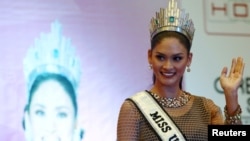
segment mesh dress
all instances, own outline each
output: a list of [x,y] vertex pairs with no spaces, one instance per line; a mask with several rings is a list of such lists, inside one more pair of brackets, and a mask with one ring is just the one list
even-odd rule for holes
[[[163,108],[165,109],[182,132],[188,141],[208,141],[208,124],[224,124],[224,120],[223,115],[221,110],[218,106],[214,104],[212,100],[199,96],[191,95],[190,101],[186,105],[176,108]],[[131,100],[125,100],[121,107],[121,109],[118,120],[117,135],[117,140],[120,141],[162,141],[160,139],[144,117]]]

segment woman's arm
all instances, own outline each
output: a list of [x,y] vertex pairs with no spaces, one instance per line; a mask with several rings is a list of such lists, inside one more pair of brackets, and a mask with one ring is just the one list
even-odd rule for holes
[[117,134],[117,141],[138,141],[139,133],[139,122],[140,116],[139,112],[133,103],[129,101],[125,101],[122,105],[120,109],[119,118],[118,116]]
[[238,58],[233,58],[232,61],[231,68],[229,73],[227,76],[228,68],[226,67],[224,67],[221,73],[220,79],[220,83],[225,95],[226,105],[224,110],[226,118],[226,124],[241,124],[240,116],[241,114],[241,108],[238,102],[238,89],[240,86],[242,82],[242,79],[245,65],[242,57],[236,57]]

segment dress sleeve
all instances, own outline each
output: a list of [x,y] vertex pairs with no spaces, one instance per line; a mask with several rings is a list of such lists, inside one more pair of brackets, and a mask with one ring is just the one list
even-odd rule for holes
[[122,105],[120,109],[119,118],[118,116],[117,134],[117,141],[138,141],[139,132],[139,128],[140,118],[141,116],[139,112],[135,106],[131,101],[126,100]]
[[224,124],[224,117],[220,107],[214,103],[211,99],[206,99],[206,103],[208,108],[211,112],[211,124],[214,125],[220,125]]

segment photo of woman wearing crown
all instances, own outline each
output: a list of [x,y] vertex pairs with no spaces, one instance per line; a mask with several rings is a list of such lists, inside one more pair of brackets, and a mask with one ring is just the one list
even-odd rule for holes
[[23,61],[25,77],[27,88],[27,103],[25,107],[24,114],[23,125],[25,136],[27,141],[81,141],[83,136],[83,131],[77,124],[78,111],[77,96],[78,91],[77,90],[80,80],[81,70],[79,60],[76,56],[73,48],[69,39],[62,36],[62,26],[57,20],[51,24],[51,32],[47,34],[42,33],[41,35],[29,49],[26,56]]
[[195,95],[187,91],[183,90],[182,83],[183,75],[186,69],[189,73],[193,55],[190,51],[195,29],[192,21],[188,16],[183,9],[177,7],[181,4],[174,0],[170,0],[168,6],[156,13],[156,17],[152,19],[150,25],[151,47],[148,51],[148,59],[149,67],[153,72],[153,85],[150,89],[141,91],[126,99],[121,106],[119,116],[117,128],[117,141],[139,141],[137,140],[153,141],[180,140],[178,141],[208,140],[208,125],[225,124],[242,124],[241,117],[241,107],[238,101],[238,93],[237,91],[240,86],[244,69],[244,63],[242,57],[233,58],[229,72],[227,67],[225,67],[221,70],[220,81],[221,86],[224,91],[226,104],[224,109],[225,119],[223,116],[222,110],[212,100],[202,96]]

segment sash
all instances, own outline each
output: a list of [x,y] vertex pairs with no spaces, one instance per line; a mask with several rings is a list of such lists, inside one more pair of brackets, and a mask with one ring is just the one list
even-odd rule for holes
[[163,140],[161,141],[184,141],[186,140],[184,136],[179,129],[172,120],[169,116],[156,101],[153,97],[152,95],[145,91],[141,91],[129,98],[131,100],[134,102],[153,128],[161,139]]

